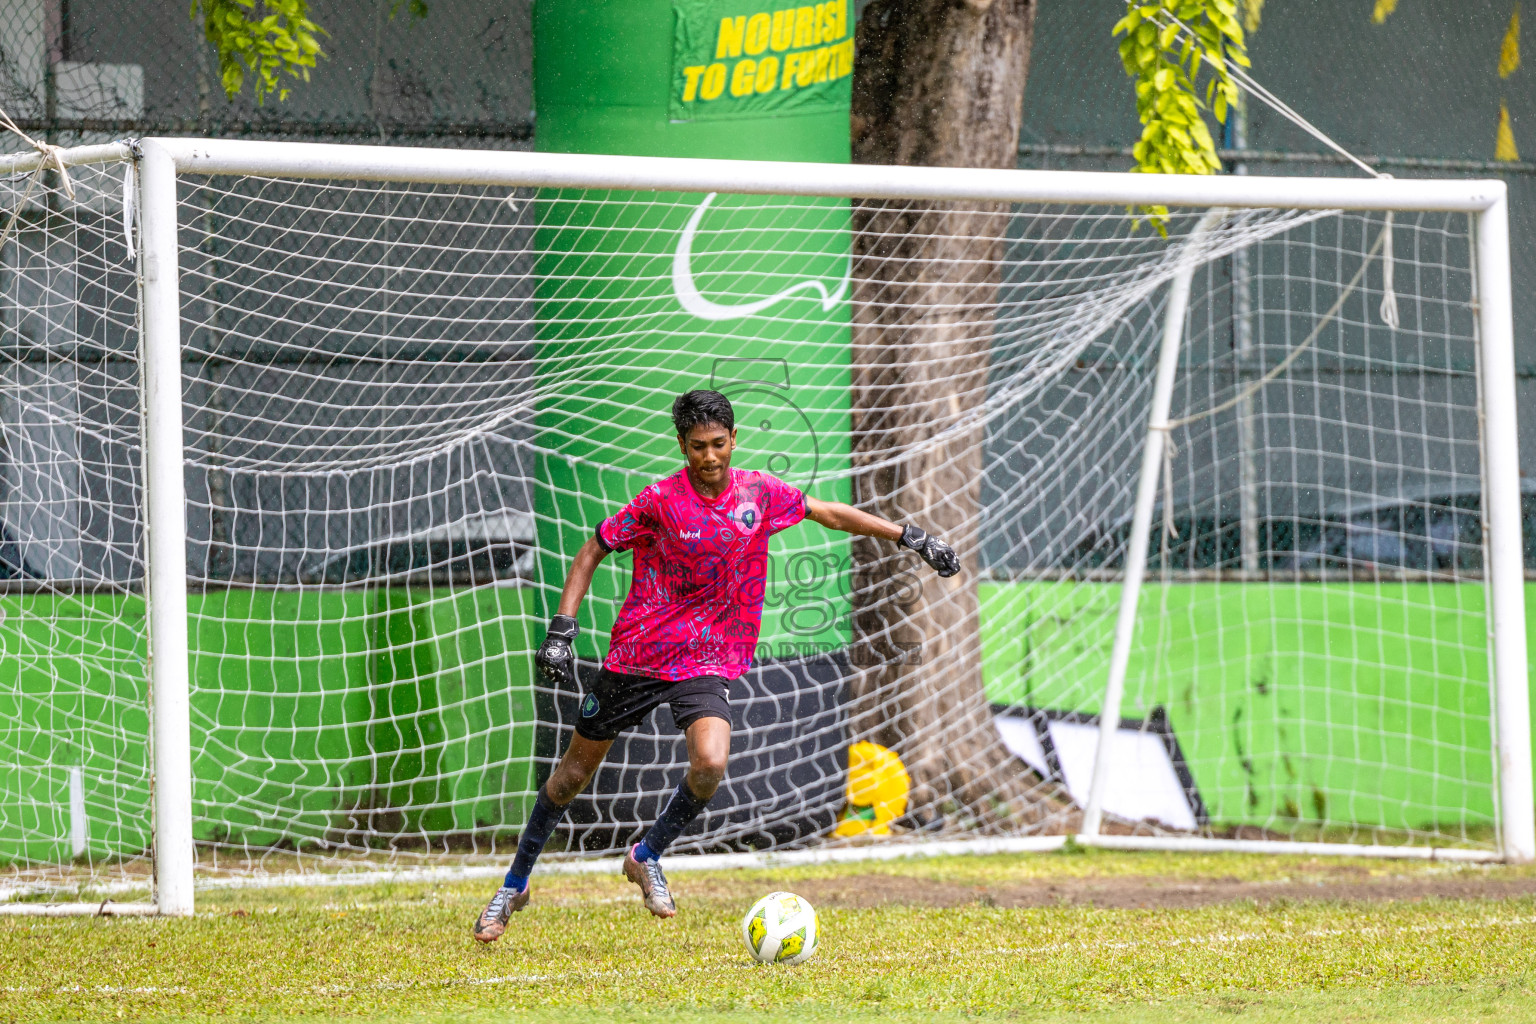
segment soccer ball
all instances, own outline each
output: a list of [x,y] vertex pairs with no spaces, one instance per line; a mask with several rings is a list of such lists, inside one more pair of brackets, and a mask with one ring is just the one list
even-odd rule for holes
[[806,900],[794,894],[780,891],[771,893],[754,904],[742,921],[742,936],[751,954],[758,962],[796,964],[810,959],[816,951],[819,939],[817,918],[814,910]]

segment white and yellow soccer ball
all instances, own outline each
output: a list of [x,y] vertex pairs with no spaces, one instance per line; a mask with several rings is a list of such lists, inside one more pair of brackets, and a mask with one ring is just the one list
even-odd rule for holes
[[794,964],[803,963],[815,954],[819,939],[817,915],[809,902],[795,894],[781,891],[768,894],[753,905],[742,921],[742,936],[751,954],[758,962]]

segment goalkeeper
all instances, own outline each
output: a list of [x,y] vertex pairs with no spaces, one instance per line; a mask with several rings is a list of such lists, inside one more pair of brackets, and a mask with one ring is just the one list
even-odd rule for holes
[[666,849],[705,808],[725,774],[730,740],[728,681],[745,673],[756,647],[763,605],[769,537],[807,518],[829,529],[892,540],[912,549],[942,576],[954,576],[961,566],[951,547],[914,526],[902,527],[842,503],[819,501],[766,473],[729,468],[737,436],[731,403],[719,392],[698,390],[677,397],[671,415],[686,467],[644,489],[618,513],[602,521],[577,553],[535,663],[543,683],[558,688],[575,688],[573,643],[578,634],[577,613],[598,564],[613,551],[634,550],[631,587],[611,632],[608,656],[582,699],[573,738],[536,799],[505,880],[474,925],[474,938],[488,943],[502,936],[510,915],[529,903],[529,873],[569,803],[588,786],[615,739],[665,702],[686,740],[690,767],[652,828],[624,856],[623,875],[639,886],[646,909],[664,919],[677,912],[659,861]]

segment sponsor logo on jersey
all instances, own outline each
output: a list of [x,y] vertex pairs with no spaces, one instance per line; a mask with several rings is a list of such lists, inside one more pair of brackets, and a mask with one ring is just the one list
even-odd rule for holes
[[691,531],[685,530],[679,531],[679,538],[685,540],[702,538],[702,529],[697,529]]

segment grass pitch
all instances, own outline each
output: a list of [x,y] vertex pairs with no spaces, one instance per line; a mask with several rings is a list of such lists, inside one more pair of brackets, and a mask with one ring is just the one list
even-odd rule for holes
[[[203,892],[194,920],[0,918],[0,1020],[480,1021],[493,1018],[540,1021],[839,1021],[877,1015],[888,1020],[1163,1021],[1536,1021],[1536,869],[1394,862],[1085,851],[1008,857],[966,857],[713,874],[673,873],[680,917],[663,923],[646,915],[632,886],[610,876],[535,876],[533,902],[491,948],[470,941],[470,924],[491,890],[486,883]],[[796,968],[753,965],[740,942],[739,917],[756,897],[777,887],[800,892],[817,905],[824,936],[818,957]]]

